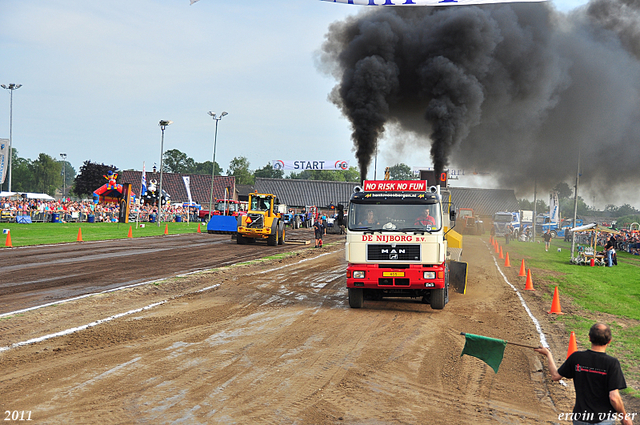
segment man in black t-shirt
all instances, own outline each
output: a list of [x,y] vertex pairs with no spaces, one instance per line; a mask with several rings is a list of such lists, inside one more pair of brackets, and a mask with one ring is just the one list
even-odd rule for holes
[[596,323],[590,328],[589,337],[592,349],[583,351],[575,351],[558,370],[548,348],[540,347],[534,350],[547,357],[549,370],[553,381],[558,381],[564,377],[573,379],[576,393],[576,401],[572,414],[564,413],[559,415],[559,420],[573,420],[573,424],[613,424],[617,418],[624,425],[632,425],[633,414],[627,414],[618,390],[626,388],[626,383],[618,360],[606,354],[606,349],[611,341],[611,331],[608,325],[601,323]]

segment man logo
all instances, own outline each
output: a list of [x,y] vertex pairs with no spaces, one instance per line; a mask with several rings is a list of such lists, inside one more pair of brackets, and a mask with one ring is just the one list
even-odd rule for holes
[[390,260],[397,260],[398,258],[398,254],[391,254],[389,257]]

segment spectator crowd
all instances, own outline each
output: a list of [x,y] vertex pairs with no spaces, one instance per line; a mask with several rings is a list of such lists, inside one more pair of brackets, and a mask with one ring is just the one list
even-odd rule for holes
[[[0,198],[0,222],[16,222],[21,217],[29,217],[32,222],[45,222],[56,221],[52,218],[56,216],[58,222],[80,222],[84,221],[103,222],[118,222],[120,206],[115,203],[95,203],[91,201],[75,201],[68,199],[50,201],[46,200]],[[185,207],[180,204],[164,206],[162,210],[162,221],[198,221],[197,209],[193,207]],[[157,206],[143,205],[130,205],[130,221],[144,221],[155,222],[157,218]]]

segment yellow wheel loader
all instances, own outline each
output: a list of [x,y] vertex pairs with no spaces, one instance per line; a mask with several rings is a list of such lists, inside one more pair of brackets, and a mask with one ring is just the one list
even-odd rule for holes
[[285,231],[284,220],[283,215],[287,209],[286,205],[280,204],[276,195],[268,194],[253,193],[249,194],[247,215],[238,216],[237,241],[238,244],[245,244],[260,239],[266,239],[269,246],[284,245]]

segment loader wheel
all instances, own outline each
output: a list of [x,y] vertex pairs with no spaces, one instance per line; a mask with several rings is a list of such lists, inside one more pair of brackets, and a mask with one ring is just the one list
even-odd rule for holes
[[272,234],[268,236],[267,241],[267,245],[272,246],[276,246],[278,242],[278,237],[277,232],[276,234]]
[[239,234],[238,233],[236,240],[237,240],[237,244],[241,244],[243,245],[247,243],[247,238]]
[[348,288],[349,306],[352,308],[360,308],[363,306],[363,302],[364,298],[363,289],[359,288]]
[[279,233],[280,233],[278,240],[278,245],[284,245],[285,232],[285,228],[283,227]]

